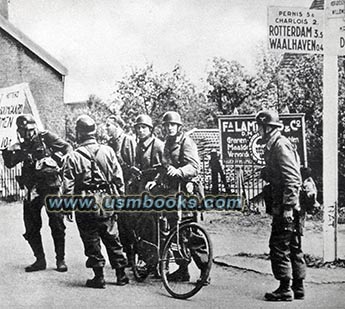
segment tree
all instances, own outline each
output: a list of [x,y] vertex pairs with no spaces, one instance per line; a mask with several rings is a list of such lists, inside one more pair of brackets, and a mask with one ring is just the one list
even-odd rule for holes
[[208,70],[206,80],[209,85],[208,98],[209,102],[215,104],[220,115],[229,115],[233,113],[234,109],[242,105],[249,96],[250,94],[250,87],[253,77],[246,73],[243,66],[236,61],[229,61],[220,57],[216,57],[211,60],[211,65]]
[[183,71],[180,65],[176,65],[171,72],[161,73],[157,73],[152,64],[148,64],[141,68],[135,68],[125,75],[122,80],[117,82],[114,93],[114,98],[112,104],[117,106],[120,113],[128,125],[132,126],[136,116],[142,113],[147,114],[152,117],[155,125],[160,123],[164,112],[171,110],[176,111],[180,113],[187,129],[190,129],[196,126],[204,126],[203,109],[204,100],[200,100],[200,93],[197,92],[195,85],[190,82]]
[[223,58],[213,58],[211,65],[208,71],[207,82],[209,85],[208,97],[211,104],[215,104],[219,115],[228,115],[232,114],[235,108],[242,114],[249,114],[256,113],[259,109],[266,108],[277,108],[278,104],[278,77],[277,73],[279,62],[279,57],[267,53],[263,46],[258,46],[258,56],[256,64],[256,73],[251,75],[245,69],[241,64],[236,61],[230,61]]

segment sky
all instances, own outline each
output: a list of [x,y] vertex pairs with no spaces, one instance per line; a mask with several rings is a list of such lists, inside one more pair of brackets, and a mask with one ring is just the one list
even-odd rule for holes
[[309,7],[313,0],[96,0],[9,0],[9,21],[63,64],[69,71],[65,84],[65,103],[86,100],[90,94],[95,94],[105,100],[109,98],[116,84],[132,67],[144,67],[146,63],[152,63],[158,72],[171,71],[176,63],[180,64],[192,82],[198,85],[201,78],[205,78],[208,61],[216,56],[231,60],[237,60],[249,70],[253,70],[256,57],[256,49],[259,43],[267,40],[267,6],[292,7]]

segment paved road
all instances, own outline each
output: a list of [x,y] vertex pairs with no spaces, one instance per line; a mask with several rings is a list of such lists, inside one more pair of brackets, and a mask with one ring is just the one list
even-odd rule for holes
[[[106,269],[107,288],[103,290],[84,288],[85,280],[92,276],[92,272],[84,267],[85,259],[81,242],[75,224],[68,224],[67,233],[67,261],[69,268],[68,273],[59,273],[54,270],[55,264],[52,242],[45,217],[43,232],[48,266],[47,270],[34,273],[24,273],[24,267],[33,262],[33,257],[27,244],[21,235],[23,231],[21,204],[1,204],[0,229],[1,257],[0,272],[1,276],[0,287],[0,308],[25,308],[29,307],[42,308],[104,308],[117,307],[121,308],[136,307],[175,308],[183,307],[190,308],[278,308],[278,304],[264,302],[263,293],[276,287],[272,276],[230,268],[215,266],[212,271],[212,284],[204,289],[192,299],[185,301],[173,299],[167,293],[159,280],[149,280],[143,283],[137,283],[132,279],[131,284],[124,287],[114,286],[115,276],[109,265]],[[294,308],[344,308],[345,301],[344,284],[329,284],[325,285],[307,284],[308,296],[306,300],[280,304],[279,307]],[[219,239],[225,235],[212,233],[215,245],[215,253],[224,252],[224,245]],[[236,236],[231,236],[236,241]]]

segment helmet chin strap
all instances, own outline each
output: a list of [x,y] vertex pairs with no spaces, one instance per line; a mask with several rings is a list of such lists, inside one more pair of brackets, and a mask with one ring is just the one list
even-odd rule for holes
[[263,135],[264,140],[266,140],[267,141],[271,135],[277,128],[272,126],[267,125],[263,127],[264,129],[264,137]]
[[26,128],[24,132],[24,138],[17,130],[17,136],[19,143],[23,144],[24,143],[28,143],[32,141],[35,137],[36,135],[37,137],[38,131],[36,127],[33,131],[33,134],[29,136],[28,134],[28,130]]

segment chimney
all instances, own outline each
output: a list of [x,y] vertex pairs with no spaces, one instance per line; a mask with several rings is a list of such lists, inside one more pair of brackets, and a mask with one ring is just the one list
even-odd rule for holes
[[0,16],[1,14],[4,18],[8,19],[8,0],[0,0]]

